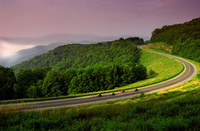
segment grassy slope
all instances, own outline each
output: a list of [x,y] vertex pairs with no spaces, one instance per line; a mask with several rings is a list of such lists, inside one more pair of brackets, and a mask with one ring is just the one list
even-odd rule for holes
[[151,69],[156,72],[157,76],[155,74],[155,77],[151,78],[141,81],[125,86],[116,88],[112,90],[110,90],[95,92],[82,94],[78,94],[74,95],[57,97],[51,98],[45,98],[27,99],[16,100],[6,101],[0,101],[1,104],[14,103],[26,102],[39,101],[49,100],[60,99],[77,97],[91,95],[95,95],[98,93],[106,93],[115,91],[119,91],[123,89],[131,89],[155,83],[168,79],[175,76],[180,73],[183,69],[183,65],[179,62],[175,60],[170,58],[146,51],[142,50],[141,53],[140,63],[147,67],[148,72]]
[[154,71],[158,74],[157,76],[150,79],[145,80],[140,82],[140,83],[136,85],[136,82],[135,85],[137,86],[150,84],[165,80],[175,76],[181,72],[184,68],[182,64],[179,62],[171,58],[170,58],[146,51],[141,51],[143,52],[141,56],[140,63],[147,67],[148,71],[151,69]]
[[200,128],[200,72],[200,63],[189,60],[191,62],[196,65],[198,70],[198,74],[191,80],[182,84],[164,90],[159,92],[155,92],[151,94],[145,94],[145,96],[141,96],[115,101],[111,101],[104,103],[79,106],[62,108],[58,109],[53,109],[44,111],[20,113],[5,113],[2,111],[0,111],[0,126],[3,129],[27,130],[28,129],[42,129],[46,130],[51,129],[57,130],[61,129],[70,130],[133,130],[199,130]]

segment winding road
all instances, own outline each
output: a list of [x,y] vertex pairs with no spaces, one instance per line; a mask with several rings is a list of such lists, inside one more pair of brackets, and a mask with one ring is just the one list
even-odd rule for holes
[[[139,89],[138,91],[133,90],[129,90],[122,93],[120,92],[116,92],[115,95],[108,94],[104,94],[100,97],[94,96],[83,97],[70,99],[61,100],[47,101],[41,102],[29,103],[23,104],[23,110],[41,110],[49,108],[55,108],[67,106],[71,106],[85,104],[96,103],[111,100],[121,99],[123,98],[132,97],[140,94],[141,92],[148,93],[164,89],[187,81],[191,79],[196,75],[197,71],[196,67],[191,63],[187,61],[174,56],[153,52],[155,53],[169,57],[173,58],[181,62],[185,67],[183,72],[177,76],[169,80],[156,84],[140,88]],[[8,106],[4,106],[5,108]]]

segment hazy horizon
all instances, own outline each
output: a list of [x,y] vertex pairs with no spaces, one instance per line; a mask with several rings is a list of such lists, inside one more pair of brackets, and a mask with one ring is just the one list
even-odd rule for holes
[[[119,36],[104,36],[88,35],[84,35],[66,34],[51,34],[41,37],[17,37],[13,38],[9,37],[0,37],[0,62],[2,57],[4,59],[14,56],[15,54],[16,56],[18,51],[31,48],[38,46],[46,46],[51,44],[62,43],[68,44],[75,43],[82,43],[87,44],[106,41],[110,41],[124,37],[122,38],[132,37],[131,35]],[[141,36],[146,40],[150,38],[146,36]],[[135,36],[136,38],[136,35]]]
[[[9,56],[19,50],[40,45],[50,44],[51,43],[60,40],[50,40],[48,41],[28,39],[26,38],[41,38],[53,34],[69,34],[90,36],[93,38],[77,39],[77,41],[82,40],[92,40],[97,38],[94,36],[109,37],[132,36],[136,36],[150,38],[152,32],[155,28],[159,28],[166,25],[181,23],[192,20],[194,18],[200,17],[200,7],[199,9],[200,1],[198,0],[128,0],[59,0],[10,0],[0,0],[0,38],[6,37],[7,38],[24,38],[23,43],[19,40],[13,42],[0,40],[0,58],[2,57]],[[59,41],[66,40],[64,39]]]

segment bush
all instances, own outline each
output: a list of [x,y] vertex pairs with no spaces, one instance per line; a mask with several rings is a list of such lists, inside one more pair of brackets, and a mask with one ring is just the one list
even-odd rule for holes
[[149,76],[151,76],[155,74],[155,70],[154,72],[151,68],[148,73]]
[[140,98],[145,97],[145,96],[144,92],[141,92],[140,94]]
[[158,94],[158,92],[154,92],[153,94],[157,96]]

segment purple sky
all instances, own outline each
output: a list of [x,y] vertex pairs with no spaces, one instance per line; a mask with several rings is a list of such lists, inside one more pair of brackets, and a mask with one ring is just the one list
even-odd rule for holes
[[109,36],[117,36],[124,35],[141,36],[139,37],[145,36],[150,37],[152,32],[155,28],[159,28],[165,25],[167,25],[185,22],[197,17],[200,17],[200,0],[0,0],[0,37],[38,37],[45,36],[51,34],[63,33],[66,34],[82,34],[86,35]]
[[0,0],[0,37],[38,37],[56,33],[80,34],[107,35],[137,35],[150,36],[152,31],[156,28],[166,25],[178,23],[188,21],[192,19],[200,16],[200,0]]

